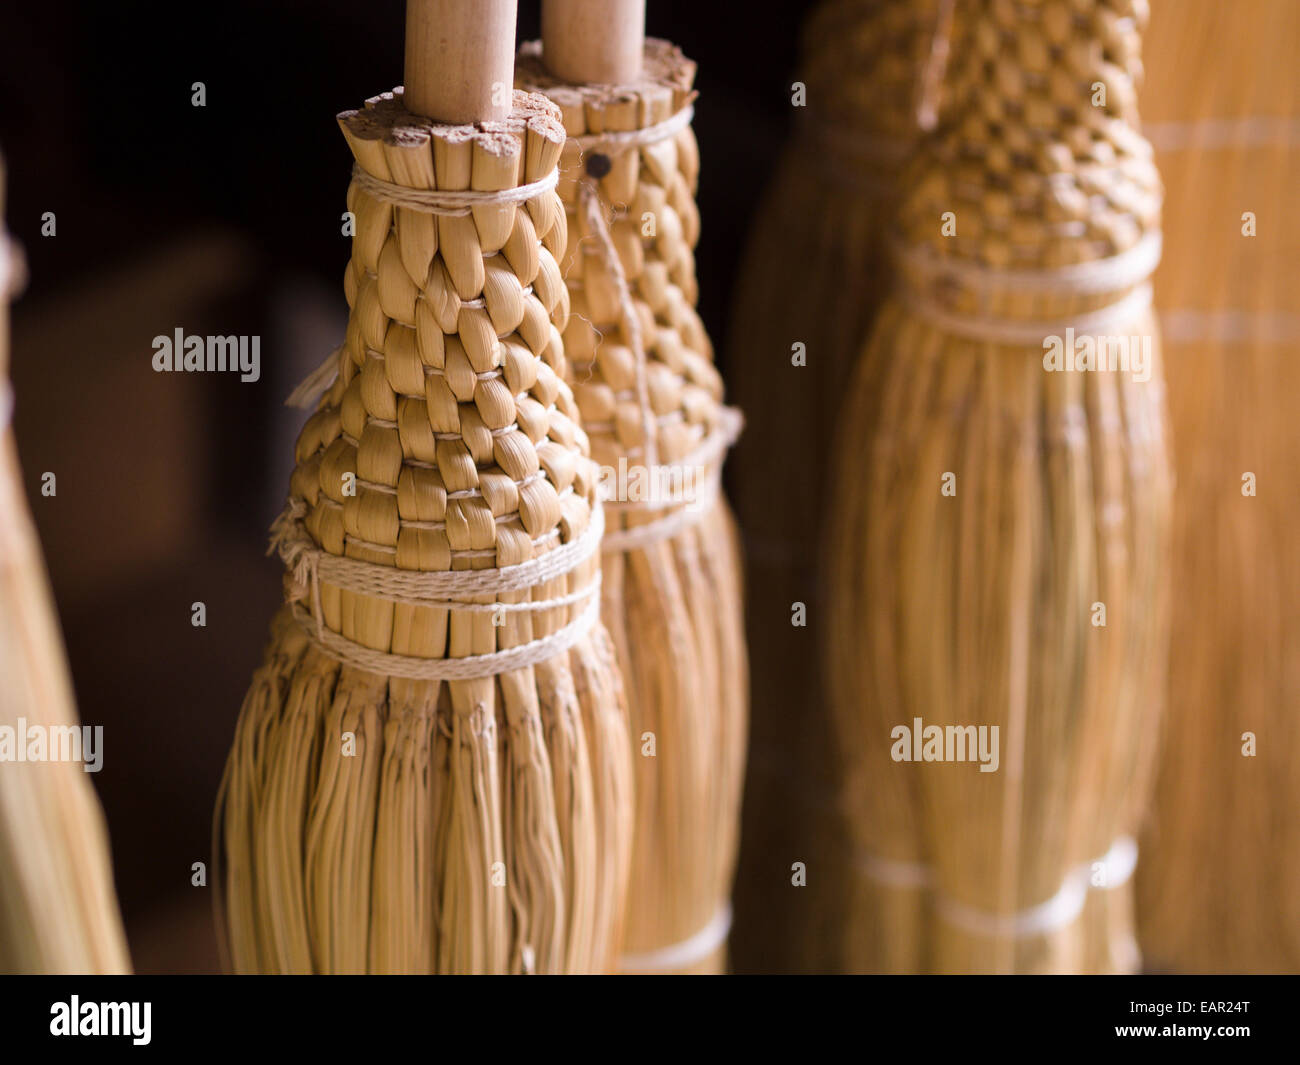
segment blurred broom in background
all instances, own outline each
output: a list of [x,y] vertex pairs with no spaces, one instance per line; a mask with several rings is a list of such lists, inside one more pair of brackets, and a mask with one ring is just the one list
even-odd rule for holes
[[[942,122],[918,149],[899,208],[899,292],[882,309],[840,418],[831,506],[828,658],[837,722],[852,769],[845,791],[858,845],[880,881],[900,894],[931,888],[933,921],[904,905],[880,907],[876,919],[893,929],[878,968],[1052,973],[1132,966],[1133,957],[1093,961],[1085,912],[1090,886],[1131,891],[1131,812],[1153,753],[1167,629],[1167,535],[1170,488],[1163,433],[1162,373],[1147,279],[1158,258],[1160,187],[1149,147],[1136,130],[1135,88],[1145,4],[1140,0],[1106,0],[1083,7],[1068,0],[973,0],[958,7]],[[911,804],[891,826],[868,797],[886,776]],[[947,749],[908,752],[894,731],[938,727]],[[989,750],[977,768],[971,751],[982,728]]]
[[569,219],[568,252],[561,265],[573,305],[564,341],[579,411],[612,495],[603,551],[603,617],[615,643],[626,686],[636,765],[636,826],[627,922],[619,968],[635,972],[717,973],[724,971],[745,751],[748,695],[738,551],[733,520],[719,489],[722,462],[739,428],[739,414],[725,406],[709,340],[695,310],[697,287],[693,249],[701,228],[694,195],[700,156],[690,124],[695,68],[674,46],[644,37],[644,0],[542,0],[542,45],[525,45],[516,71],[519,88],[546,94],[561,107],[569,139],[562,158],[560,192]]
[[1179,367],[1169,386],[1178,479],[1174,549],[1175,603],[1167,737],[1139,880],[1140,938],[1151,965],[1164,971],[1300,972],[1300,779],[1294,756],[1300,745],[1300,660],[1293,647],[1300,634],[1300,568],[1294,543],[1300,510],[1295,484],[1300,452],[1294,407],[1300,388],[1300,222],[1293,203],[1300,180],[1300,83],[1294,74],[1300,7],[1291,0],[1247,0],[1230,6],[1208,0],[1154,3],[1143,108],[1165,181],[1167,253],[1156,279],[1156,300],[1171,361]]
[[570,301],[558,269],[567,243],[563,207],[554,190],[564,135],[559,110],[542,97],[513,93],[514,0],[410,0],[407,10],[406,86],[338,119],[357,163],[348,201],[357,223],[345,285],[351,312],[345,343],[298,399],[336,378],[299,437],[289,507],[276,525],[276,544],[289,569],[288,599],[240,716],[217,815],[229,866],[226,887],[232,964],[242,972],[564,973],[605,970],[614,964],[631,844],[631,753],[613,647],[599,621],[599,543],[602,525],[595,474],[566,375],[563,342]]
[[[8,299],[22,285],[23,265],[18,249],[0,227],[0,972],[15,974],[126,973],[130,966],[119,916],[103,815],[84,766],[85,750],[59,628],[34,527],[29,516],[12,429],[13,397],[8,380]],[[0,163],[0,218],[3,214],[4,170]]]
[[[753,733],[736,895],[736,955],[739,968],[815,972],[876,967],[884,947],[867,941],[874,931],[889,932],[892,921],[846,930],[846,919],[875,910],[879,887],[856,868],[837,794],[841,769],[813,638],[827,626],[817,575],[828,470],[815,456],[826,455],[851,368],[891,276],[882,239],[895,207],[898,172],[919,131],[918,118],[931,119],[937,108],[952,0],[826,0],[810,16],[803,35],[795,98],[796,134],[755,217],[732,312],[729,348],[736,397],[754,424],[766,427],[743,438],[735,451],[734,481],[745,546],[753,697]],[[891,825],[905,810],[884,780],[867,797]],[[791,888],[794,862],[803,863],[807,886]],[[791,626],[795,603],[806,607],[806,627]],[[919,906],[922,898],[911,890],[894,905]],[[851,906],[848,894],[864,896]]]

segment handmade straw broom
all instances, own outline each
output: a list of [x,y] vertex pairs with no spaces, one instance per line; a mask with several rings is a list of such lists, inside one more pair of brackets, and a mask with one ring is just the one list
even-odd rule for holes
[[299,438],[288,509],[276,525],[276,544],[288,567],[288,603],[273,625],[272,642],[241,712],[217,814],[229,870],[225,881],[232,965],[242,972],[560,973],[607,970],[613,963],[629,866],[632,809],[630,745],[612,644],[599,621],[599,539],[603,525],[595,474],[566,375],[563,342],[570,302],[558,268],[566,243],[563,208],[554,190],[564,135],[558,109],[542,97],[512,92],[515,10],[512,0],[410,0],[407,8],[406,85],[338,118],[357,163],[348,199],[357,224],[344,284],[351,311],[345,344],[325,373],[338,373]]
[[[883,780],[906,801],[907,834],[853,822],[877,878],[900,892],[930,890],[934,919],[895,929],[899,955],[941,972],[1117,970],[1134,966],[1132,953],[1096,960],[1087,941],[1127,942],[1113,927],[1124,908],[1108,904],[1086,918],[1091,896],[1131,891],[1131,816],[1153,753],[1167,625],[1166,549],[1171,487],[1165,454],[1161,366],[1146,280],[1158,257],[1160,186],[1149,147],[1137,131],[1136,90],[1144,0],[1104,0],[1084,6],[1069,0],[974,0],[958,8],[942,122],[918,148],[899,209],[899,292],[882,308],[840,419],[830,530],[832,616],[827,659],[842,742],[852,758],[851,811]],[[911,733],[938,726],[941,746],[909,752]],[[1109,338],[1133,337],[1123,363]]]
[[1152,967],[1161,970],[1295,973],[1300,970],[1300,786],[1294,754],[1300,747],[1300,662],[1293,649],[1300,636],[1300,573],[1294,543],[1300,512],[1294,478],[1300,463],[1300,438],[1294,426],[1295,397],[1300,390],[1300,221],[1293,204],[1300,173],[1300,84],[1294,74],[1300,7],[1289,0],[1255,0],[1227,5],[1201,0],[1154,3],[1142,106],[1166,186],[1167,255],[1156,277],[1155,293],[1166,346],[1182,370],[1168,381],[1179,489],[1175,505],[1173,646],[1178,649],[1168,684],[1169,721],[1139,879],[1139,939]]
[[[103,815],[82,762],[63,758],[68,752],[85,754],[61,637],[37,539],[28,511],[12,430],[13,396],[8,380],[8,300],[23,279],[19,251],[0,228],[0,974],[126,973],[130,966],[118,911]],[[0,164],[0,213],[3,217],[3,168]]]
[[[736,374],[735,395],[753,423],[782,429],[746,434],[736,449],[733,476],[745,551],[752,689],[752,734],[736,898],[736,956],[739,967],[818,972],[881,967],[883,946],[869,941],[876,922],[866,929],[845,928],[849,915],[874,913],[880,905],[921,903],[916,892],[877,900],[878,885],[856,869],[837,793],[841,766],[814,641],[827,624],[818,586],[828,469],[808,457],[829,454],[833,428],[852,366],[890,278],[883,236],[894,207],[897,173],[918,133],[918,111],[935,111],[940,83],[935,51],[944,41],[950,0],[828,0],[813,11],[803,35],[797,83],[803,87],[794,140],[784,153],[757,215],[739,275],[729,345],[731,365],[751,367],[758,361],[771,370]],[[862,800],[884,805],[879,817],[858,809],[858,816],[905,831],[891,793],[874,787]],[[793,890],[791,866],[802,862],[807,883]],[[791,625],[795,603],[805,606],[804,626]],[[772,485],[781,485],[781,504],[773,505]],[[850,906],[849,893],[866,896]]]
[[573,306],[564,338],[576,400],[607,490],[610,519],[603,547],[603,618],[613,638],[626,686],[636,769],[636,824],[627,920],[619,968],[631,972],[715,973],[724,971],[746,739],[748,699],[739,563],[733,519],[718,487],[725,453],[739,429],[739,413],[725,407],[708,337],[694,309],[697,291],[693,250],[700,228],[694,197],[699,152],[690,125],[694,65],[667,42],[644,39],[644,0],[543,0],[541,44],[525,45],[517,68],[517,86],[548,95],[561,108],[569,138],[561,162],[560,195],[569,219],[568,253],[561,263]]

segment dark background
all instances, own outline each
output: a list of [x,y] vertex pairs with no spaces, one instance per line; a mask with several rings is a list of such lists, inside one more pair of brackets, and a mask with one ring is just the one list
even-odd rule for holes
[[[207,6],[158,2],[8,5],[0,20],[0,147],[7,165],[6,226],[25,249],[31,280],[13,307],[12,372],[17,400],[15,425],[31,505],[46,551],[83,719],[105,727],[105,765],[94,779],[109,821],[117,881],[136,967],[144,972],[214,969],[209,890],[190,887],[192,862],[209,862],[212,807],[238,707],[280,597],[278,565],[263,556],[267,526],[283,501],[300,414],[282,407],[283,396],[341,339],[346,313],[341,281],[349,250],[340,225],[351,160],[333,116],[402,81],[402,2],[232,0]],[[698,199],[704,224],[698,254],[702,314],[728,376],[746,372],[723,361],[731,288],[754,207],[784,141],[799,21],[810,4],[648,1],[648,33],[674,41],[699,64],[696,128],[704,160]],[[179,327],[189,333],[261,335],[262,380],[153,373],[151,339]],[[538,35],[538,0],[523,0],[518,23],[521,40]],[[39,494],[46,470],[58,477],[53,499]],[[206,84],[206,107],[191,106],[191,85]],[[191,625],[192,603],[206,604],[207,626]],[[53,211],[57,235],[41,236],[42,213]]]

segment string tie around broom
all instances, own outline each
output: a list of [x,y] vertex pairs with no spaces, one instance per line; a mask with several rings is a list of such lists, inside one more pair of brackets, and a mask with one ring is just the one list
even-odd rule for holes
[[677,971],[687,969],[706,960],[727,940],[731,929],[733,915],[730,903],[725,903],[705,927],[687,939],[654,951],[636,955],[624,955],[619,958],[618,966],[621,971],[632,973],[642,972]]
[[[1081,334],[1107,333],[1113,328],[1123,328],[1152,306],[1152,289],[1147,280],[1161,260],[1162,235],[1155,230],[1118,255],[1053,269],[1025,270],[993,269],[976,264],[938,258],[926,247],[907,247],[896,243],[893,250],[898,263],[908,271],[909,282],[901,287],[900,298],[917,314],[950,334],[974,340],[1003,344],[1038,344],[1047,336],[1060,334],[1069,329]],[[997,317],[987,310],[993,298],[1020,292],[1052,296],[1093,295],[1124,292],[1113,303],[1053,320],[1025,320]],[[955,311],[934,293],[954,290],[973,293],[981,304],[978,312]]]
[[[470,599],[523,591],[576,571],[598,553],[605,524],[602,509],[597,504],[585,530],[574,540],[528,561],[494,569],[425,572],[406,570],[332,554],[319,548],[304,525],[306,502],[294,497],[273,524],[270,552],[279,554],[289,574],[288,597],[295,620],[326,654],[344,663],[374,674],[420,680],[461,680],[487,677],[539,663],[573,647],[599,620],[599,572],[580,591],[547,599],[518,602],[474,602]],[[320,593],[321,583],[394,603],[438,609],[495,614],[530,613],[584,605],[580,613],[557,631],[512,648],[479,655],[440,659],[393,654],[357,643],[325,626]],[[311,610],[302,605],[309,599]]]
[[474,207],[525,203],[531,199],[555,188],[558,182],[558,170],[553,170],[537,181],[508,189],[489,191],[467,190],[428,190],[416,189],[386,181],[371,174],[354,163],[353,178],[358,187],[375,199],[400,207],[420,212],[444,216],[461,217],[469,215]]
[[[1075,868],[1066,876],[1057,892],[1045,901],[1023,910],[1007,914],[994,913],[972,907],[938,893],[935,900],[936,913],[948,924],[975,935],[997,938],[1025,938],[1049,933],[1068,926],[1082,914],[1089,889],[1109,890],[1124,886],[1135,871],[1138,854],[1137,844],[1131,837],[1123,836],[1115,840],[1104,856]],[[858,867],[874,880],[888,886],[909,889],[933,889],[935,884],[934,869],[922,863],[901,862],[865,853],[859,858]],[[1094,871],[1099,865],[1101,869],[1100,883],[1094,884]]]
[[704,469],[705,473],[689,493],[674,493],[663,498],[640,501],[604,500],[606,509],[618,511],[632,511],[669,510],[663,516],[647,523],[607,531],[601,548],[606,552],[628,552],[670,538],[682,529],[700,520],[721,492],[722,461],[726,452],[738,437],[743,427],[743,416],[736,408],[721,408],[718,426],[687,456],[674,466],[679,470]]
[[689,456],[666,467],[659,465],[655,418],[649,395],[647,354],[640,321],[630,287],[601,204],[598,181],[609,169],[608,161],[597,165],[596,160],[613,152],[639,148],[667,140],[690,125],[694,110],[689,104],[662,122],[639,129],[569,137],[584,162],[583,174],[578,183],[578,204],[604,269],[614,282],[619,306],[620,325],[633,356],[638,407],[641,413],[644,457],[649,471],[676,474],[677,483],[685,483],[689,470],[706,468],[706,475],[690,497],[622,501],[606,500],[612,510],[659,510],[677,508],[657,520],[628,528],[611,530],[605,536],[604,551],[621,552],[637,549],[674,536],[677,532],[701,519],[719,492],[723,458],[743,429],[743,416],[734,408],[721,408],[718,423]]

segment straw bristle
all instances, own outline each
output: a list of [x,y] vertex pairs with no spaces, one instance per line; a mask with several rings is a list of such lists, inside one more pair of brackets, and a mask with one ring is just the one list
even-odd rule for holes
[[[745,749],[748,694],[738,559],[732,520],[724,500],[708,504],[697,521],[652,544],[605,553],[602,608],[627,688],[636,773],[636,814],[627,927],[621,942],[624,968],[684,972],[722,972],[726,965],[725,936],[710,941],[710,930],[725,926],[737,840],[737,819]],[[652,143],[607,151],[608,167],[598,178],[599,206],[628,286],[645,350],[651,436],[637,390],[637,367],[616,276],[609,268],[583,209],[579,183],[588,180],[580,151],[571,143],[564,151],[559,195],[568,214],[568,239],[561,265],[573,306],[564,341],[575,393],[595,459],[607,471],[644,469],[652,449],[661,464],[681,462],[723,423],[722,384],[711,362],[711,347],[694,308],[697,293],[693,249],[700,227],[693,196],[699,158],[690,128]],[[689,100],[694,68],[674,47],[647,41],[643,79],[628,87],[558,85],[543,68],[535,45],[525,45],[516,74],[520,85],[554,96],[572,136],[639,130],[666,121]],[[663,516],[663,512],[613,504],[611,529],[632,528]],[[653,216],[654,233],[643,233],[646,216]]]
[[[598,627],[558,656],[493,676],[446,681],[392,678],[331,660],[293,617],[282,615],[242,713],[222,792],[232,964],[242,972],[586,972],[611,967],[626,880],[631,765],[619,682]],[[591,519],[597,485],[569,387],[560,337],[569,313],[562,287],[540,279],[558,270],[545,243],[563,215],[528,204],[490,203],[462,215],[387,207],[354,183],[357,223],[349,288],[352,311],[338,377],[300,437],[291,497],[315,543],[328,552],[402,570],[475,570],[518,565],[579,537]],[[339,118],[361,169],[384,165],[393,182],[415,189],[498,191],[522,184],[527,123],[558,120],[558,111],[541,97],[521,98],[507,123],[444,127],[405,113],[397,90]],[[582,603],[504,614],[393,601],[323,582],[310,598],[322,626],[364,647],[409,658],[464,658],[520,647],[572,623]],[[548,602],[593,588],[599,572],[595,560],[529,589],[465,597],[466,604]]]
[[[1167,629],[1165,554],[1171,484],[1163,439],[1162,371],[1152,315],[1137,311],[1104,331],[1146,341],[1150,372],[1047,372],[1043,343],[1009,339],[1014,323],[1053,322],[1040,337],[1129,294],[1138,282],[1131,277],[1087,293],[991,281],[1002,270],[1042,277],[1058,266],[1103,260],[1134,248],[1157,224],[1160,187],[1145,146],[1133,131],[1132,79],[1137,69],[1143,6],[1133,0],[1107,0],[1078,22],[1068,4],[1053,0],[1017,7],[979,0],[960,11],[950,80],[951,112],[917,152],[900,207],[902,295],[883,308],[842,412],[832,499],[829,656],[836,715],[851,767],[846,793],[859,848],[877,860],[927,868],[934,910],[913,911],[900,956],[884,955],[878,967],[970,971],[1066,972],[1132,966],[1134,958],[1090,961],[1089,939],[1122,943],[1129,930],[1088,925],[1125,919],[1123,904],[1075,911],[1054,899],[1133,825],[1152,758]],[[999,729],[999,767],[902,760],[892,746],[896,727]],[[1042,930],[989,931],[1042,904],[1051,906]],[[1105,53],[1110,104],[1096,109],[1088,97]],[[1048,59],[1069,64],[1067,75],[1049,78]],[[1063,47],[1082,34],[1100,47]],[[872,817],[892,803],[893,825]],[[917,884],[884,889],[923,894]]]

